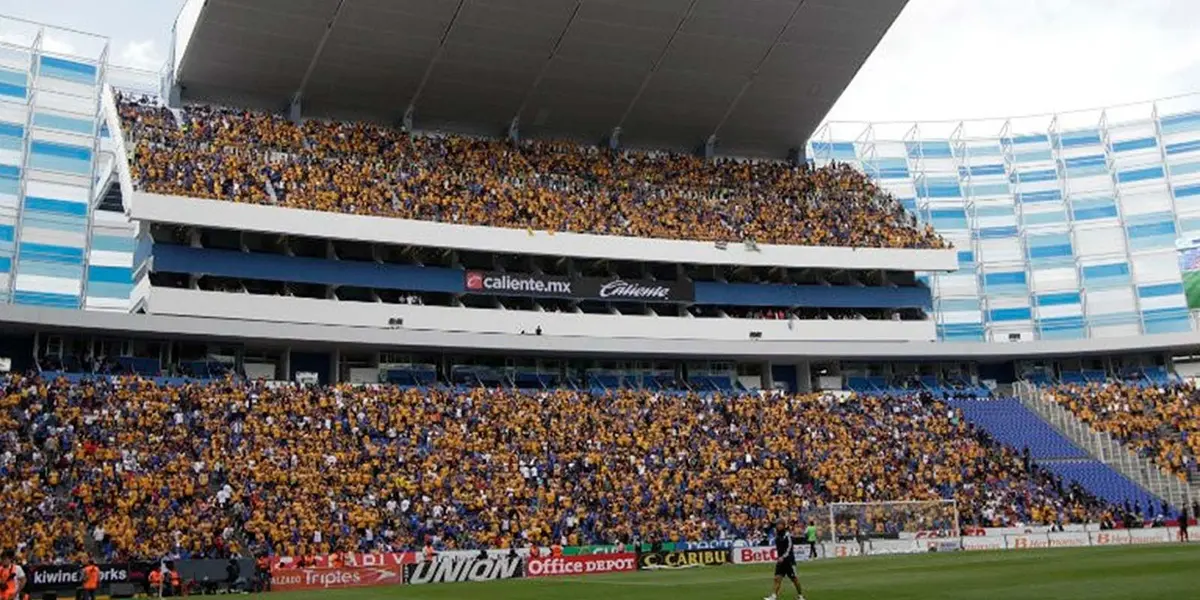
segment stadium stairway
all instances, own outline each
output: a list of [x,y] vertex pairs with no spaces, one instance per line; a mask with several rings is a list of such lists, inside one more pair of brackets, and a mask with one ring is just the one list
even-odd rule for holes
[[997,398],[993,399],[955,399],[947,401],[950,406],[960,410],[967,420],[988,433],[999,442],[1019,450],[1028,448],[1032,459],[1040,466],[1068,481],[1074,481],[1097,496],[1118,505],[1128,501],[1140,507],[1151,506],[1156,514],[1162,498],[1134,482],[1108,465],[1096,459],[1015,398]]

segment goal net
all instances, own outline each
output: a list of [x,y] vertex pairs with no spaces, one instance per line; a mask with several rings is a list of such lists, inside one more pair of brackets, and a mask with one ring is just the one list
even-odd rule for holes
[[815,525],[821,545],[821,553],[825,556],[847,556],[865,554],[883,554],[925,552],[933,548],[948,550],[957,544],[961,533],[956,500],[931,500],[925,501],[871,502],[867,503],[837,503],[815,507],[803,511],[804,526]]

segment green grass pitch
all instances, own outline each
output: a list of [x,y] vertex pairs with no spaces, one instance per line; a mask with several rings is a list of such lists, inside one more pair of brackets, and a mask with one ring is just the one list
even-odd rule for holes
[[[1200,544],[959,553],[840,559],[800,565],[799,576],[808,600],[1169,600],[1200,599]],[[770,592],[772,565],[730,566],[574,577],[511,580],[499,582],[381,587],[284,593],[283,600],[443,600],[474,598],[490,600],[661,600],[665,598],[684,598],[688,600],[759,600]],[[793,600],[794,592],[785,581],[780,600]]]

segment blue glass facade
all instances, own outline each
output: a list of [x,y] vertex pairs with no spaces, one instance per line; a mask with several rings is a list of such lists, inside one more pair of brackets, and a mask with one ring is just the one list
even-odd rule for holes
[[[101,94],[106,77],[107,39],[20,22],[31,31],[26,45],[10,41],[0,45],[0,302],[59,308],[96,308],[126,311],[131,288],[132,226],[123,215],[94,211],[97,195],[113,166],[112,154],[101,160],[105,150]],[[90,49],[89,55],[68,57],[43,50],[41,42],[47,35],[72,37],[73,45]]]
[[862,168],[924,222],[930,223],[959,248],[958,272],[926,276],[933,291],[939,337],[944,340],[1076,339],[1190,331],[1193,323],[1183,295],[1175,247],[1177,238],[1200,235],[1200,111],[1191,98],[1116,109],[1010,120],[928,124],[829,123],[821,128],[808,143],[808,155],[814,163],[848,162]]

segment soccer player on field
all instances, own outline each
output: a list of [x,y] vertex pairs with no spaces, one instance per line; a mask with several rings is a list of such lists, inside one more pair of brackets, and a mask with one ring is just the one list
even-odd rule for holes
[[776,529],[775,545],[777,553],[774,576],[774,585],[772,594],[763,600],[776,600],[781,586],[782,579],[786,577],[791,580],[797,592],[797,600],[804,600],[803,593],[795,571],[796,563],[794,543],[785,523],[781,521]]

